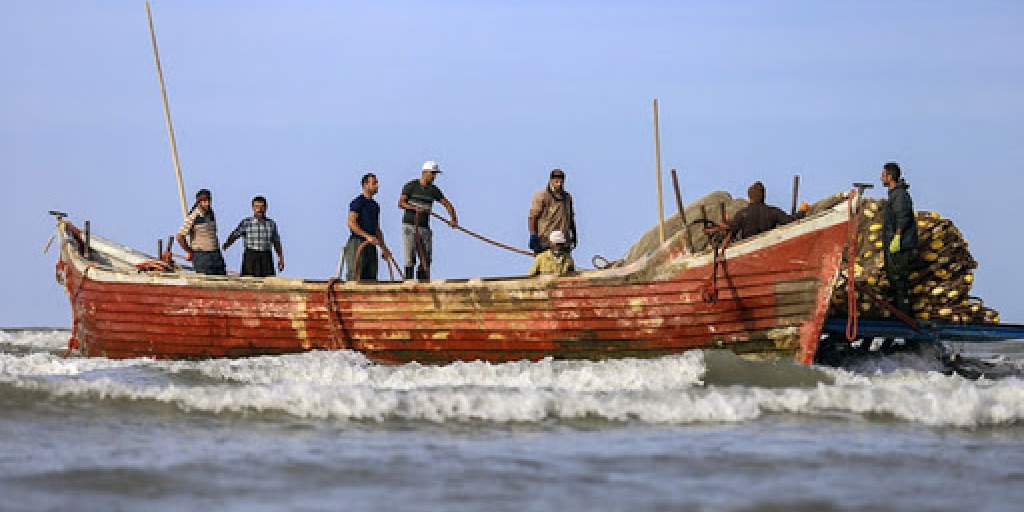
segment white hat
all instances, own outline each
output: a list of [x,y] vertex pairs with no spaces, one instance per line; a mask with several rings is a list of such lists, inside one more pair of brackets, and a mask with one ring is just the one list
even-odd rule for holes
[[436,173],[440,173],[439,165],[434,161],[425,161],[421,169],[425,171],[430,171]]
[[556,230],[550,233],[549,237],[549,241],[553,244],[562,244],[566,243],[566,239],[562,231]]

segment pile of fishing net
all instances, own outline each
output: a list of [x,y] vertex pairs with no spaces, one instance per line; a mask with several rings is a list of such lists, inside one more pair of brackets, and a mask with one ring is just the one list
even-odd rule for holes
[[[969,323],[999,323],[998,311],[985,306],[980,298],[970,295],[974,277],[973,271],[979,266],[968,250],[968,245],[962,234],[952,221],[932,212],[916,212],[920,245],[911,267],[910,282],[914,315],[917,319]],[[854,267],[855,287],[866,286],[882,295],[889,285],[885,272],[882,235],[882,212],[886,201],[877,199],[863,199],[858,226],[856,260]],[[848,265],[845,265],[833,293],[830,316],[846,316],[848,311],[847,279]],[[856,292],[857,307],[861,316],[867,318],[887,318],[892,313],[872,301],[865,292]]]
[[[951,220],[943,218],[934,212],[917,212],[917,219],[920,243],[910,276],[911,294],[915,316],[920,319],[968,323],[999,323],[998,311],[985,306],[980,298],[970,295],[977,263],[968,250],[968,244]],[[863,290],[857,291],[857,287],[868,287],[884,298],[889,285],[884,269],[881,234],[882,210],[885,200],[863,198],[858,226],[856,259],[854,267],[856,299],[859,315],[865,318],[887,318],[891,316],[889,310],[876,304]],[[695,253],[710,250],[709,238],[695,221],[704,218],[719,223],[747,205],[747,201],[723,191],[715,191],[685,207],[686,218],[691,224],[690,237]],[[656,226],[649,230],[633,245],[622,259],[609,263],[610,267],[628,264],[658,248],[660,236]],[[849,267],[844,260],[843,269],[834,289],[829,316],[844,317],[848,314],[847,272]],[[847,200],[847,193],[838,193],[825,198],[811,205],[807,215],[812,216]],[[673,237],[684,226],[677,212],[665,219],[665,239]]]
[[[728,217],[744,207],[749,203],[744,199],[734,198],[727,192],[717,191],[709,194],[689,205],[684,207],[686,219],[691,225],[689,231],[690,241],[695,252],[701,252],[710,248],[709,239],[698,220],[704,218],[715,223],[722,222],[723,214]],[[660,236],[659,229],[656,225],[641,236],[639,240],[630,248],[622,259],[614,262],[609,266],[617,266],[630,263],[650,253],[660,245]],[[678,212],[664,219],[665,240],[669,239],[676,235],[683,227],[683,223]]]
[[[690,223],[689,237],[694,253],[700,253],[711,249],[710,237],[704,233],[702,220],[718,223],[724,222],[749,203],[746,199],[732,197],[727,191],[715,191],[684,207],[686,220]],[[622,259],[613,262],[608,266],[616,266],[628,264],[650,253],[659,246],[660,238],[658,226],[656,225],[641,236],[639,240],[633,245]],[[828,197],[811,205],[806,215],[811,216],[828,209],[841,202],[846,201],[847,197],[846,193],[839,193]],[[676,235],[683,225],[680,215],[676,213],[665,219],[664,228],[666,241]]]

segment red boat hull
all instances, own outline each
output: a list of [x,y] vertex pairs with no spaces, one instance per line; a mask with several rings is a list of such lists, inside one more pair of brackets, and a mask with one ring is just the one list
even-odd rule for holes
[[[105,268],[81,257],[71,236],[62,246],[60,269],[73,309],[75,338],[83,355],[116,358],[147,357],[181,359],[251,356],[317,350],[355,349],[375,361],[437,363],[473,360],[497,362],[548,357],[593,359],[656,356],[703,348],[724,348],[758,357],[791,357],[803,363],[812,363],[847,238],[848,221],[832,219],[813,225],[786,227],[727,249],[717,265],[711,255],[686,256],[680,241],[667,243],[648,259],[630,267],[555,277],[389,283],[351,283],[274,278],[209,277],[192,274],[150,274]],[[718,300],[708,300],[713,290]]]

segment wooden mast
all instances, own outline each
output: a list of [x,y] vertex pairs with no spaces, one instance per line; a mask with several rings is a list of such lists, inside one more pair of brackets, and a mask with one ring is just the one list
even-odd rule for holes
[[149,2],[145,2],[153,50],[160,86],[167,128],[169,136],[174,168],[176,173],[178,189],[183,218],[187,217],[188,211],[186,203],[182,175],[180,168],[174,133],[169,109],[169,105],[157,46],[157,42]]

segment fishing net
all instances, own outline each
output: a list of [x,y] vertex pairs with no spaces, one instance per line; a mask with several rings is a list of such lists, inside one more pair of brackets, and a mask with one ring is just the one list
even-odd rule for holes
[[[910,276],[911,294],[915,318],[923,320],[938,320],[963,323],[999,323],[998,311],[984,305],[981,298],[971,295],[971,289],[974,279],[973,271],[979,266],[968,250],[968,245],[959,229],[951,221],[934,212],[916,213],[920,242]],[[884,269],[883,243],[881,239],[881,218],[885,200],[863,198],[861,205],[854,277],[857,287],[867,287],[884,296],[889,285]],[[715,191],[683,208],[690,225],[689,235],[695,254],[711,250],[709,237],[703,233],[703,218],[718,224],[748,204],[746,200],[733,197],[725,191]],[[610,263],[609,267],[627,265],[651,253],[660,243],[659,227],[655,226],[643,234],[621,259]],[[834,289],[829,316],[846,317],[848,310],[847,280],[848,266],[844,261],[843,269]],[[857,291],[856,297],[859,314],[865,318],[887,318],[892,315],[887,309],[880,307],[863,292]],[[811,204],[807,216],[812,216],[847,200],[846,193],[838,193]],[[664,226],[666,241],[677,235],[683,227],[680,215],[676,213],[666,218]]]
[[[702,252],[710,249],[708,236],[703,233],[703,219],[717,223],[723,221],[723,210],[726,216],[730,216],[748,204],[745,199],[734,199],[728,192],[717,191],[709,194],[684,208],[686,218],[690,225],[689,236],[695,252]],[[612,266],[625,265],[649,254],[660,245],[660,236],[658,226],[656,225],[641,236],[621,260],[613,262]],[[678,212],[665,219],[664,228],[666,241],[678,234],[684,225]]]
[[[968,244],[960,231],[951,220],[941,217],[938,213],[921,211],[916,214],[919,237],[919,246],[911,267],[910,282],[914,316],[922,320],[937,320],[964,323],[999,323],[998,311],[984,305],[980,298],[970,295],[974,278],[973,271],[979,266],[968,250]],[[862,203],[854,275],[857,286],[867,286],[882,293],[889,288],[889,283],[885,273],[882,234],[882,216],[885,200],[864,199]],[[849,305],[846,288],[848,265],[844,265],[844,269],[834,290],[830,313],[837,316],[845,316]],[[885,318],[891,315],[889,311],[878,306],[863,293],[857,292],[857,305],[860,316],[867,318]]]

